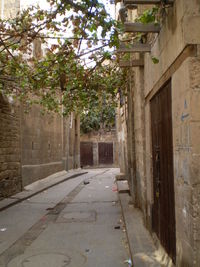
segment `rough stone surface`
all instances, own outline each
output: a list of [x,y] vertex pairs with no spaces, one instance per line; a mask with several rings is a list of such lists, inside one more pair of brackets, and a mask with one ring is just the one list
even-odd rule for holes
[[20,191],[21,187],[21,171],[20,138],[20,117],[19,106],[10,104],[7,99],[3,98],[0,94],[0,198],[8,196],[16,192]]
[[[80,164],[80,119],[72,113],[67,119],[61,116],[53,113],[42,115],[40,106],[36,105],[32,106],[28,113],[25,113],[23,105],[12,104],[5,100],[0,96],[0,181],[0,197],[7,196],[19,191],[22,187],[59,171],[79,168]],[[0,17],[5,19],[14,17],[20,9],[22,1],[18,0],[8,0],[4,1],[0,0]],[[41,58],[42,54],[40,40],[35,40],[33,54],[37,58]],[[31,4],[30,1],[25,4]]]
[[[124,131],[124,136],[128,138],[128,141],[120,144],[125,147],[119,149],[127,154],[119,159],[127,162],[119,164],[124,168],[120,170],[128,175],[131,182],[130,188],[133,196],[139,199],[138,204],[143,210],[145,223],[151,231],[152,229],[152,206],[154,201],[153,195],[152,151],[151,128],[151,119],[150,102],[152,98],[164,84],[167,80],[171,79],[172,89],[172,114],[174,171],[175,204],[176,220],[176,266],[200,266],[200,256],[199,258],[200,244],[199,238],[200,232],[199,228],[200,216],[199,212],[200,156],[200,144],[199,140],[200,126],[200,66],[199,49],[200,37],[199,33],[200,15],[200,2],[196,0],[175,0],[173,6],[167,9],[165,14],[162,19],[162,27],[160,33],[156,36],[150,34],[148,38],[152,43],[152,50],[150,54],[146,53],[144,57],[144,77],[143,81],[140,76],[141,72],[138,68],[130,69],[129,77],[132,77],[132,81],[127,83],[128,91],[128,98],[124,110],[123,120],[120,121],[120,112],[118,112],[118,120],[123,129],[119,134]],[[159,59],[158,64],[153,64],[151,57],[154,56]],[[147,7],[144,6],[137,11],[140,13]],[[129,19],[133,18],[134,14]],[[131,148],[131,141],[133,144]]]

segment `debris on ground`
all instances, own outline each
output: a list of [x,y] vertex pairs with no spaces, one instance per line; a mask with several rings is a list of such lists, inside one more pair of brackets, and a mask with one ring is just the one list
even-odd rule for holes
[[120,229],[122,227],[118,226],[115,226],[114,229]]
[[115,185],[113,185],[112,190],[113,192],[117,192],[118,190],[117,186]]
[[108,189],[110,187],[111,186],[106,186],[104,187]]
[[2,232],[4,232],[8,229],[6,228],[1,228],[0,231]]
[[90,182],[85,180],[84,183],[84,185],[90,184]]
[[123,262],[128,264],[128,267],[132,267],[133,266],[132,261],[133,260],[129,259]]

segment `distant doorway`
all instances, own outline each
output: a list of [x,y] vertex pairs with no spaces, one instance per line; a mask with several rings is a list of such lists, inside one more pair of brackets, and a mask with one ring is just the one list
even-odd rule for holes
[[93,143],[91,142],[81,142],[80,145],[80,160],[81,166],[93,166]]
[[113,143],[99,143],[98,146],[99,162],[99,164],[101,164],[108,165],[106,164],[112,165],[113,163]]

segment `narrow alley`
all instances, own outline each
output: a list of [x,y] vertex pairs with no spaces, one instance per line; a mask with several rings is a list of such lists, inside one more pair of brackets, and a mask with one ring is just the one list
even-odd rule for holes
[[191,267],[200,267],[200,60],[200,0],[0,0],[0,267]]
[[65,181],[46,190],[11,207],[1,211],[0,230],[0,266],[3,267],[46,267],[44,266],[53,267],[66,266],[77,267],[81,266],[96,267],[114,267],[129,266],[124,262],[130,258],[124,225],[122,219],[122,215],[115,183],[114,182],[115,176],[118,172],[118,169],[93,169],[82,175],[83,171],[75,178]]

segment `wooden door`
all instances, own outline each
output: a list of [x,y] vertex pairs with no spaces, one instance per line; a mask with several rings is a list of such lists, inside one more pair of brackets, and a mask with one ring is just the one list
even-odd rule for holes
[[152,219],[152,224],[153,230],[157,235],[161,243],[171,258],[175,263],[176,253],[176,245],[175,222],[175,212],[174,189],[173,164],[173,150],[172,127],[171,84],[171,80],[156,94],[151,101],[151,116],[152,138],[153,166],[153,181],[154,199]]
[[99,158],[99,164],[113,164],[113,143],[100,143],[98,144]]
[[93,143],[91,142],[81,142],[80,145],[80,158],[81,166],[92,166],[93,164]]

